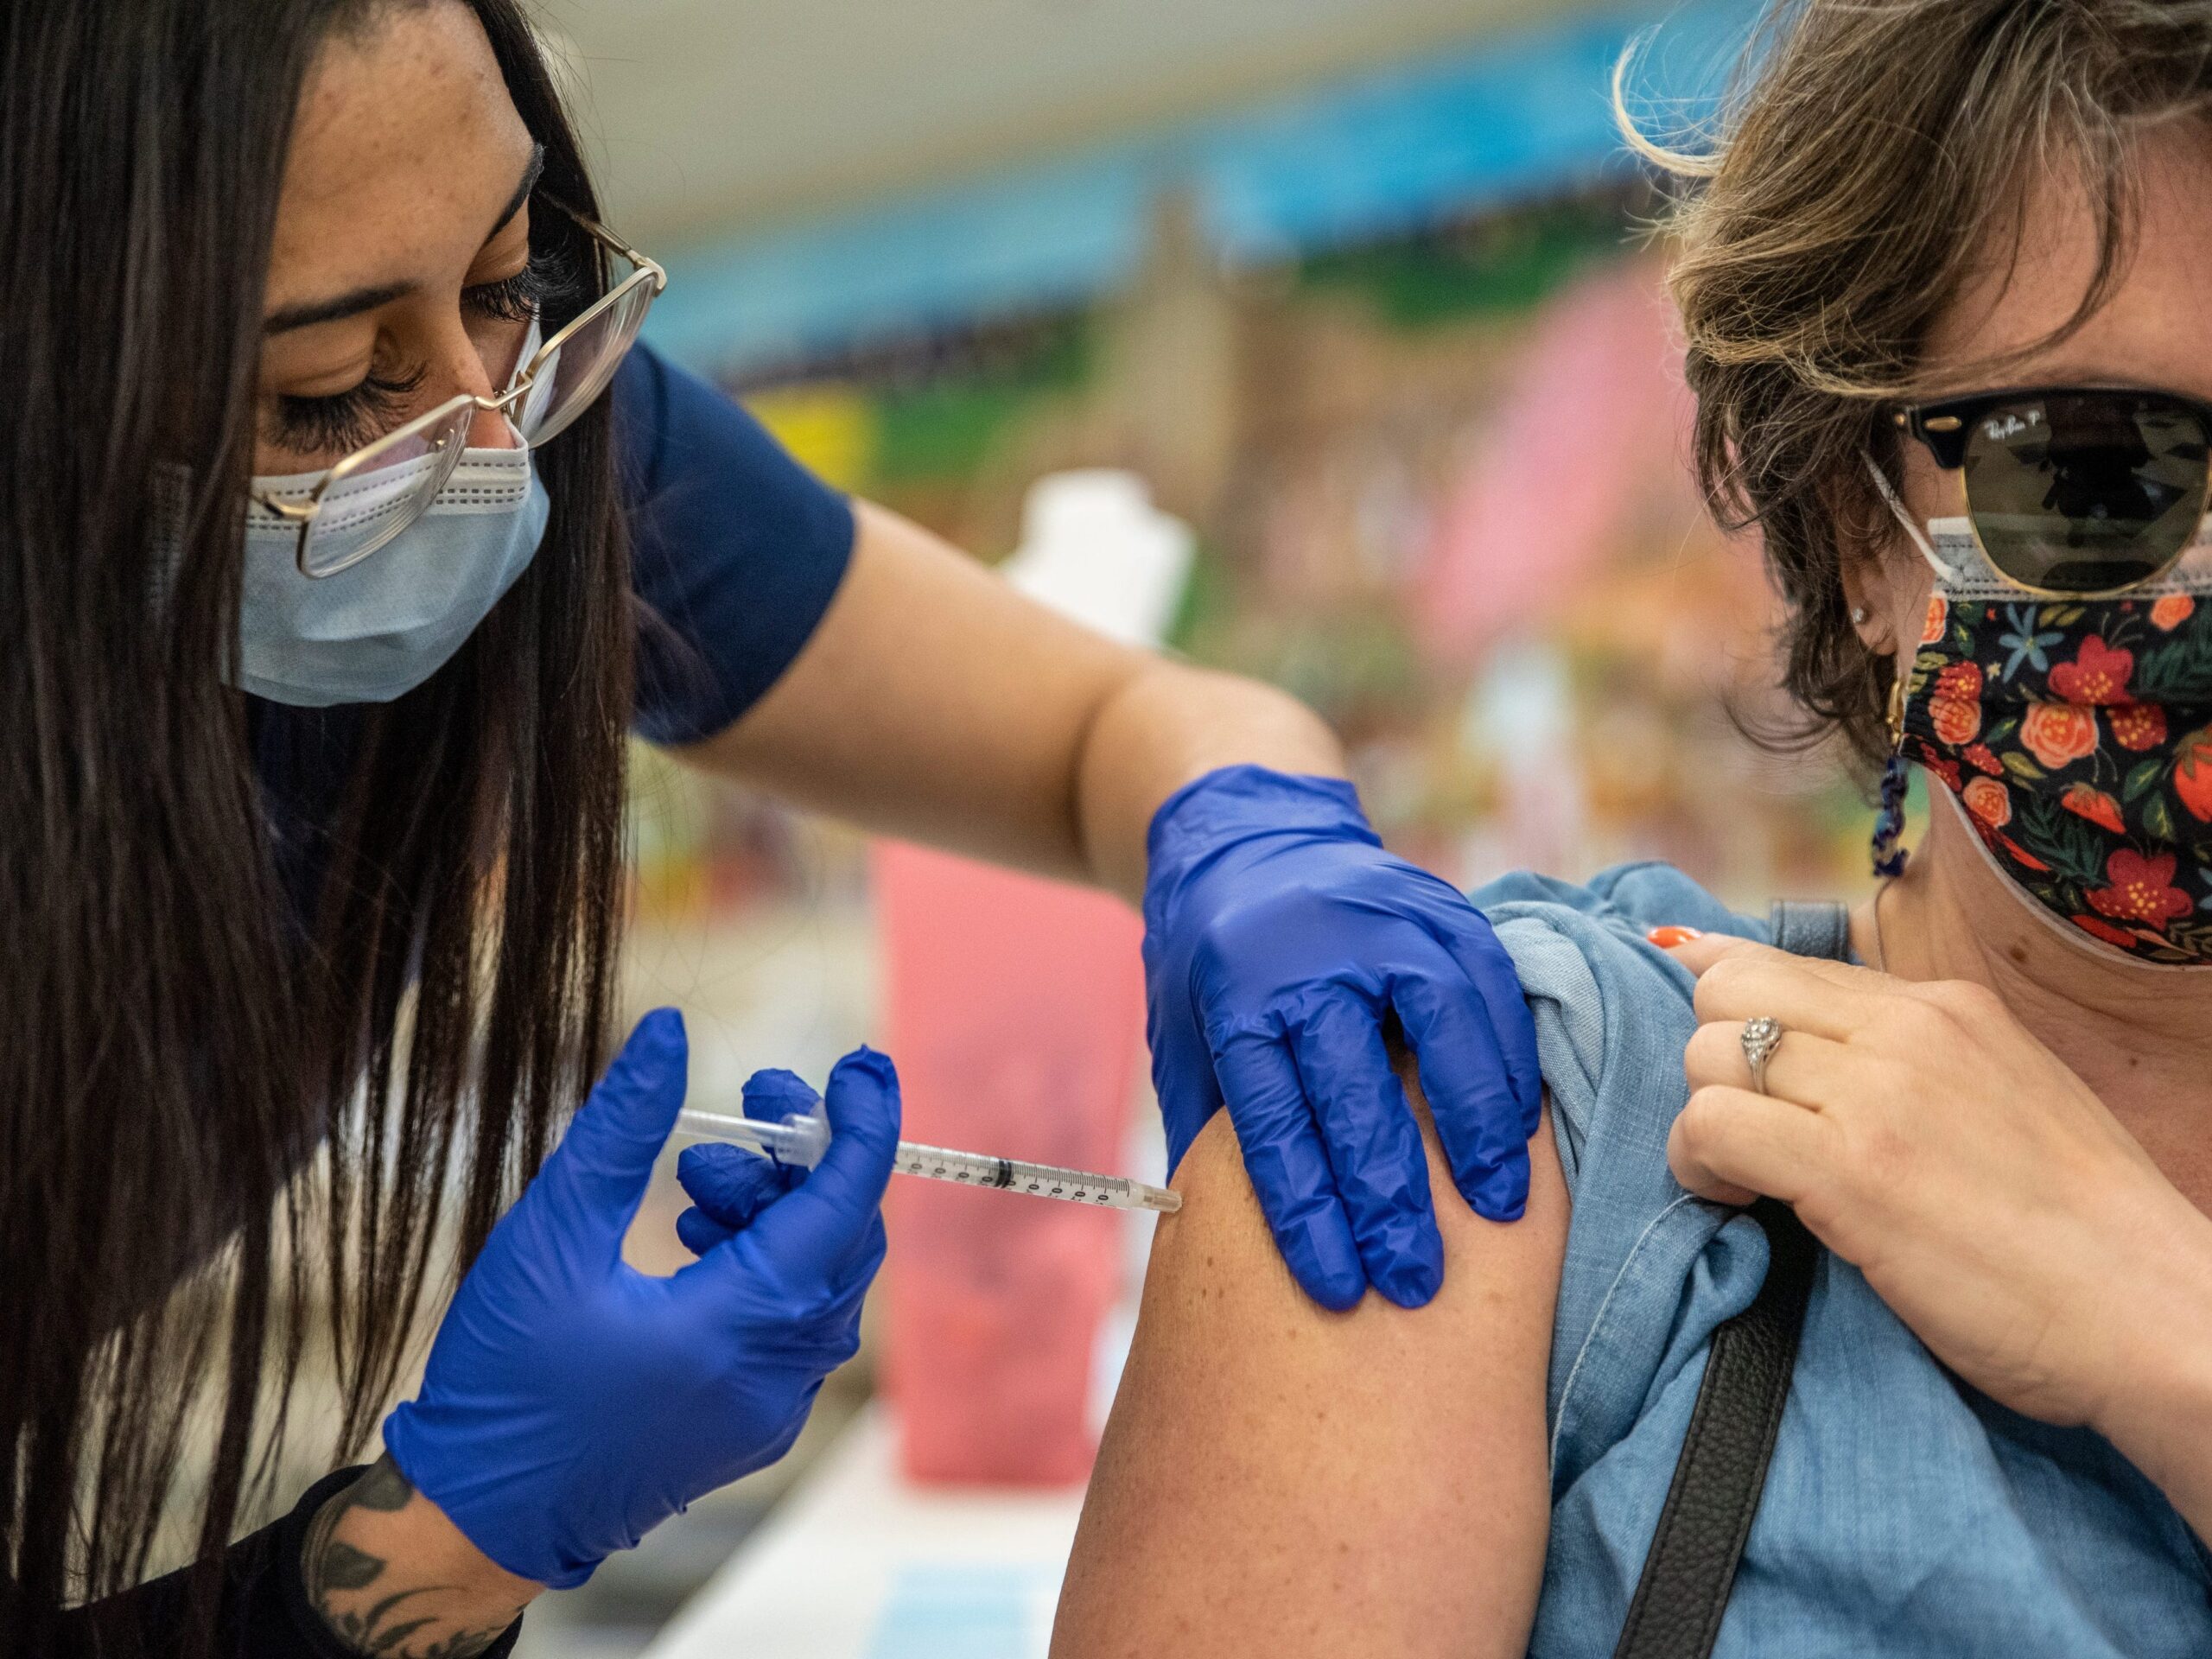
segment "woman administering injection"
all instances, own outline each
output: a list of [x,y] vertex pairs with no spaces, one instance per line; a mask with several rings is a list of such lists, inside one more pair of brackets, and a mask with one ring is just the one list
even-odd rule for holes
[[[1382,1046],[1394,1016],[1416,1045],[1459,1177],[1453,1204],[1518,1213],[1537,1103],[1534,1035],[1509,961],[1465,898],[1384,853],[1357,806],[1334,736],[1284,694],[1125,649],[1046,613],[918,528],[811,480],[728,399],[636,343],[666,273],[607,224],[531,22],[516,0],[38,0],[0,26],[0,238],[10,264],[0,344],[11,414],[0,435],[0,1647],[16,1652],[470,1655],[512,1644],[516,1609],[789,1442],[822,1376],[849,1352],[898,1132],[896,1079],[880,1056],[848,1059],[826,1090],[834,1144],[804,1182],[702,1209],[699,1262],[665,1281],[628,1273],[615,1247],[683,1096],[683,1035],[671,1016],[646,1023],[543,1157],[606,1058],[620,927],[625,753],[633,731],[696,766],[867,825],[1109,887],[1145,905],[1155,1072],[1178,1154],[1222,1108],[1237,1121],[1289,1269],[1328,1304],[1433,1295],[1442,1253],[1417,1135]],[[320,1252],[345,1406],[330,1439],[370,1449],[452,1221],[471,1268],[437,1337],[422,1392],[388,1421],[378,1471],[338,1471],[274,1528],[232,1544],[306,1342],[304,1261]],[[181,1378],[206,1380],[216,1427],[186,1575],[140,1586],[185,1444]]]

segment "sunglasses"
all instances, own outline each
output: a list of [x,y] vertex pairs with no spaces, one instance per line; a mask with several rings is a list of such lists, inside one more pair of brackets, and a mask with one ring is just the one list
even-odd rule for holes
[[1978,394],[1903,408],[1892,415],[1896,425],[1924,445],[1942,469],[1960,473],[1975,540],[1990,563],[2008,580],[2037,594],[2057,598],[2113,594],[2155,580],[2171,569],[2199,537],[2212,476],[2212,404],[2163,391],[2117,388],[2046,388]]

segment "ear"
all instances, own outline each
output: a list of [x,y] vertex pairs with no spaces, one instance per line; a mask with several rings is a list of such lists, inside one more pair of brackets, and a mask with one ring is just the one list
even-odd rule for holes
[[1910,651],[1922,634],[1935,575],[1899,515],[1916,509],[1904,504],[1924,493],[1933,482],[1932,468],[1916,466],[1919,456],[1910,452],[1903,458],[1907,486],[1904,502],[1886,496],[1880,486],[1885,474],[1852,481],[1873,485],[1844,493],[1836,521],[1840,582],[1854,630],[1863,645],[1876,656],[1895,657]]
[[[1854,630],[1869,652],[1880,656],[1895,655],[1902,633],[1900,620],[1903,609],[1900,590],[1910,578],[1912,568],[1885,549],[1846,548],[1840,575]],[[1924,597],[1918,602],[1924,610]]]

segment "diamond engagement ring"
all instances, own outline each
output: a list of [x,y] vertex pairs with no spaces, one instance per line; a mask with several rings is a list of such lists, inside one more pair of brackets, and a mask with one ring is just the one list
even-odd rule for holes
[[1786,1030],[1779,1020],[1762,1015],[1746,1021],[1741,1035],[1742,1047],[1751,1071],[1753,1088],[1763,1096],[1767,1093],[1765,1077],[1767,1065],[1778,1047]]

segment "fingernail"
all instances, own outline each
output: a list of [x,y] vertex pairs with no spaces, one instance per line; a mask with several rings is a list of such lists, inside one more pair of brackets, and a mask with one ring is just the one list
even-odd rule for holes
[[1355,1253],[1346,1248],[1347,1242],[1332,1230],[1308,1230],[1306,1251],[1310,1268],[1319,1283],[1311,1287],[1319,1303],[1332,1311],[1344,1312],[1360,1302],[1369,1285],[1365,1269]]
[[679,1180],[725,1179],[761,1161],[758,1155],[726,1142],[698,1142],[684,1147],[678,1154],[677,1166]]
[[677,1217],[676,1230],[680,1243],[696,1255],[703,1255],[725,1240],[734,1236],[734,1230],[715,1222],[696,1206],[684,1211]]
[[1704,937],[1701,931],[1695,928],[1669,925],[1654,928],[1647,933],[1647,941],[1657,948],[1672,949]]
[[1525,1213],[1529,1176],[1525,1154],[1497,1168],[1484,1173],[1471,1184],[1462,1183],[1462,1192],[1478,1214],[1488,1221],[1508,1224],[1521,1219]]
[[685,1027],[682,1013],[673,1007],[663,1007],[651,1011],[642,1017],[633,1029],[631,1039],[632,1042],[641,1040],[655,1046],[667,1047],[682,1044],[685,1038]]
[[792,1111],[803,1115],[811,1110],[818,1096],[804,1080],[788,1070],[773,1068],[756,1071],[743,1085],[742,1098],[747,1116],[760,1118],[775,1118]]
[[841,1058],[836,1070],[842,1071],[849,1067],[865,1071],[880,1084],[887,1085],[896,1081],[895,1067],[887,1055],[864,1045]]
[[1441,1262],[1414,1259],[1398,1263],[1376,1287],[1386,1298],[1396,1305],[1408,1309],[1423,1307],[1436,1296],[1442,1284],[1443,1272]]

